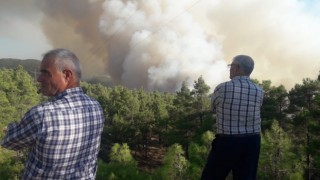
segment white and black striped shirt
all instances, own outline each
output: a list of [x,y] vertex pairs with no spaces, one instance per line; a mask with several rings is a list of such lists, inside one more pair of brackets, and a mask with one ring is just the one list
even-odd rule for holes
[[212,96],[211,103],[213,110],[216,111],[217,117],[217,134],[223,134],[234,135],[243,134],[260,133],[261,127],[261,122],[260,113],[263,100],[263,92],[262,88],[253,83],[248,76],[236,76],[230,81],[222,83],[216,87]]

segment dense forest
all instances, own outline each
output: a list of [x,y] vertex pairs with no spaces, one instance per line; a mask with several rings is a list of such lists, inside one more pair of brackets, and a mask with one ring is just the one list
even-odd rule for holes
[[[210,89],[203,78],[199,77],[194,83],[191,90],[183,81],[181,89],[174,93],[158,92],[148,92],[143,89],[130,89],[119,86],[110,87],[99,84],[91,84],[83,81],[81,85],[87,94],[97,99],[102,105],[106,119],[99,156],[99,163],[97,175],[97,179],[149,179],[162,180],[199,179],[215,133],[215,117],[210,111]],[[265,96],[262,111],[262,142],[258,173],[258,179],[274,180],[287,179],[320,179],[320,74],[317,79],[305,78],[301,84],[296,84],[289,92],[282,86],[273,86],[270,80],[254,81],[264,88]],[[20,119],[29,108],[41,102],[46,101],[45,97],[37,94],[37,85],[32,77],[21,65],[13,69],[0,68],[0,140],[4,135],[3,128],[9,123]],[[0,179],[18,179],[23,171],[27,150],[17,152],[4,149],[0,147]]]

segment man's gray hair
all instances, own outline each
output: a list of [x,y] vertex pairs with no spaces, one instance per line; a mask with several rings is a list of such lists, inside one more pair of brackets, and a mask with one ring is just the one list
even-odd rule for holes
[[52,56],[55,57],[55,62],[56,68],[60,71],[62,71],[66,69],[66,68],[70,68],[75,73],[77,81],[80,82],[82,75],[82,68],[79,60],[75,54],[69,50],[60,48],[59,49],[55,49],[51,50],[44,54],[43,59],[44,59],[48,58]]
[[248,75],[250,75],[252,72],[254,68],[254,63],[253,59],[249,56],[245,55],[238,55],[233,58],[233,63],[238,64],[241,70]]

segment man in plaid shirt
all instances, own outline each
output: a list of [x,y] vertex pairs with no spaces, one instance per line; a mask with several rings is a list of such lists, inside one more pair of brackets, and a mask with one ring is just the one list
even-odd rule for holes
[[230,81],[222,83],[215,88],[211,102],[213,110],[216,114],[217,133],[215,138],[212,143],[212,148],[207,160],[207,163],[202,174],[202,179],[208,179],[223,180],[227,177],[228,173],[232,170],[234,180],[235,179],[252,180],[256,179],[257,169],[260,150],[260,134],[261,124],[260,111],[263,100],[263,90],[251,81],[249,77],[254,67],[254,62],[251,57],[244,55],[239,55],[235,57],[234,56],[232,64],[230,64]]
[[30,109],[24,116],[19,123],[12,123],[7,126],[6,134],[1,144],[3,147],[14,150],[29,148],[30,150],[25,166],[25,170],[22,179],[74,179],[78,180],[83,179],[95,179],[97,167],[97,157],[100,144],[101,134],[104,124],[104,117],[103,112],[98,102],[84,94],[83,90],[79,87],[81,76],[81,66],[79,61],[75,54],[65,49],[56,49],[48,52],[44,55],[40,68],[40,74],[37,80],[41,86],[39,91],[44,95],[52,97],[52,100],[36,106]]

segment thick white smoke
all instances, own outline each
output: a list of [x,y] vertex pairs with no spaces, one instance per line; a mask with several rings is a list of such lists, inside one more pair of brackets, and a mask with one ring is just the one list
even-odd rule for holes
[[317,7],[315,2],[295,0],[270,0],[266,1],[254,0],[247,0],[237,1],[225,0],[213,7],[208,15],[210,26],[216,26],[214,34],[218,34],[223,45],[223,51],[226,55],[226,59],[231,59],[234,54],[242,53],[246,53],[253,56],[256,61],[256,68],[253,73],[254,77],[263,80],[270,79],[272,83],[277,85],[282,84],[289,88],[293,87],[294,84],[301,83],[303,78],[315,78],[319,74],[320,66],[319,60],[320,56],[320,52],[318,48],[320,44],[318,33],[320,30],[320,16],[319,1]]
[[[31,0],[27,1],[11,0],[0,2],[0,42],[3,42],[1,36],[11,36],[21,40],[23,44],[29,44],[34,45],[34,49],[41,49],[45,46],[38,46],[29,39],[43,39],[44,35],[53,48],[64,47],[73,50],[79,57],[84,67],[84,76],[89,77],[101,74],[110,77],[114,83],[137,88],[143,87],[149,90],[174,91],[180,88],[180,84],[186,80],[191,87],[195,80],[202,75],[206,83],[213,88],[219,83],[228,79],[228,70],[226,66],[235,55],[242,54],[251,55],[255,60],[256,66],[251,77],[260,80],[271,80],[273,85],[283,84],[288,89],[301,82],[303,78],[315,78],[319,74],[320,66],[320,40],[318,34],[320,30],[320,2],[311,0],[243,0],[239,1],[231,0],[54,0]],[[19,28],[11,28],[17,23],[33,25]],[[40,29],[34,29],[41,22]],[[44,33],[35,33],[40,30]],[[17,54],[23,52],[19,50]]]
[[193,81],[202,75],[211,84],[215,84],[221,81],[227,72],[226,63],[223,59],[220,44],[212,38],[208,36],[201,25],[196,20],[194,16],[187,10],[192,7],[194,1],[190,0],[180,1],[162,0],[128,1],[110,0],[104,2],[104,13],[101,18],[100,25],[100,29],[106,36],[110,50],[118,49],[115,53],[112,51],[108,51],[110,56],[109,61],[111,63],[122,61],[117,70],[122,71],[121,76],[121,81],[126,85],[130,87],[138,87],[143,86],[150,90],[177,90],[183,81],[185,81],[192,85]]

